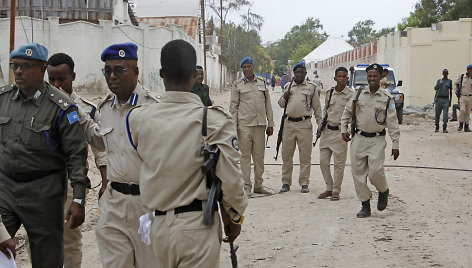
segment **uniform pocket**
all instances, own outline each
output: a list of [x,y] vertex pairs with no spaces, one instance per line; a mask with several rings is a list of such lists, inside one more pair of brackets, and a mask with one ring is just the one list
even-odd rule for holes
[[112,150],[114,146],[111,145],[112,139],[111,140],[114,127],[104,127],[99,129],[98,133],[102,136],[106,147],[106,151],[108,152],[112,152],[114,150]]
[[7,128],[9,124],[7,124],[11,121],[11,117],[0,117],[0,151],[4,151],[5,150],[6,138],[6,128]]
[[25,134],[23,142],[28,150],[33,151],[42,151],[49,148],[50,149],[55,147],[57,143],[57,137],[50,131],[51,127],[49,123],[38,122],[36,121],[31,124],[26,126]]

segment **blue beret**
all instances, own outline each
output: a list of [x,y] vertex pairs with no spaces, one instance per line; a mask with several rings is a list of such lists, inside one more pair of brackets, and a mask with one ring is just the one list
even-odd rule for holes
[[242,60],[240,64],[240,68],[242,68],[242,65],[246,63],[249,63],[254,65],[254,59],[251,57],[247,57],[243,59]]
[[298,68],[306,68],[305,62],[301,62],[297,63],[293,68],[293,72],[294,71]]
[[472,64],[469,64],[467,67],[467,69],[472,69]]
[[383,67],[380,65],[376,63],[369,65],[366,69],[367,72],[371,70],[376,70],[380,73],[384,72],[383,71]]
[[128,43],[115,44],[111,45],[104,50],[101,55],[101,60],[104,62],[108,60],[120,59],[131,60],[136,60],[138,59],[137,54],[137,50],[138,48],[136,44],[128,42]]
[[34,42],[29,44],[20,47],[12,51],[10,55],[10,59],[17,58],[29,59],[38,60],[42,61],[47,62],[48,58],[48,49],[44,46],[40,44]]

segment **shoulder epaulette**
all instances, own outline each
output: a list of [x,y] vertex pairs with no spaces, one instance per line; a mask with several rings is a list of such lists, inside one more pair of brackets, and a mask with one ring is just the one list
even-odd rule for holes
[[316,86],[316,84],[311,81],[309,81],[305,80],[305,81],[307,84]]
[[238,79],[233,82],[233,86],[235,86],[243,81],[243,79],[241,78],[239,79]]
[[112,93],[108,93],[110,94],[106,95],[104,99],[98,103],[97,108],[99,109],[108,101],[112,100],[114,96],[114,94]]
[[10,85],[6,85],[2,87],[0,87],[0,95],[1,95],[10,91],[11,91],[17,87],[13,84]]
[[159,101],[160,103],[160,98],[162,97],[155,92],[148,89],[144,89],[145,91],[145,96],[154,100],[158,103]]
[[382,91],[386,96],[391,97],[392,97],[391,93],[386,89],[385,89],[381,87],[378,89],[381,89],[381,93]]
[[70,98],[67,94],[52,86],[48,83],[46,81],[46,89],[47,87],[46,93],[51,101],[55,103],[57,105],[63,110],[67,110],[68,108],[74,104],[74,102],[71,97]]
[[232,115],[226,110],[221,106],[208,106],[208,109],[216,110],[224,114],[228,119],[232,119]]
[[267,80],[265,78],[258,76],[255,77],[260,80],[265,82]]
[[85,103],[95,108],[96,108],[96,104],[95,104],[89,100],[81,96],[78,97]]

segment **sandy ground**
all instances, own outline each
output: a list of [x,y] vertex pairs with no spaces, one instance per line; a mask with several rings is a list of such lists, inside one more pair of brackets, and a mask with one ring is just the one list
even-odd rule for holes
[[[348,158],[340,201],[320,200],[316,197],[326,188],[319,167],[319,145],[313,150],[310,190],[309,194],[301,194],[297,181],[298,175],[298,166],[294,168],[294,183],[290,192],[268,196],[256,196],[250,199],[241,234],[236,242],[239,246],[238,255],[239,267],[455,267],[472,267],[472,194],[472,172],[409,168],[385,167],[390,190],[389,204],[386,210],[381,212],[376,209],[377,193],[373,187],[372,217],[358,220],[355,215],[361,207],[355,193]],[[434,120],[406,115],[401,126],[400,157],[396,162],[390,155],[391,143],[388,139],[386,165],[402,165],[472,169],[472,134],[456,132],[457,122],[450,123],[449,134],[434,133]],[[98,187],[89,191],[86,221],[83,225],[83,267],[102,267],[95,238],[95,227],[99,214],[97,207]],[[265,186],[277,192],[281,185],[281,158],[276,162],[273,158],[275,154],[276,134],[269,139],[266,157]],[[277,132],[282,111],[276,103],[280,95],[280,87],[271,95]],[[229,92],[211,95],[216,104],[229,108]],[[231,267],[228,244],[223,244],[220,258],[222,267]],[[100,179],[92,158],[89,158],[91,169],[89,176],[93,186],[98,185]],[[22,248],[17,258],[19,267],[30,267],[27,255]],[[293,162],[298,163],[298,155]]]

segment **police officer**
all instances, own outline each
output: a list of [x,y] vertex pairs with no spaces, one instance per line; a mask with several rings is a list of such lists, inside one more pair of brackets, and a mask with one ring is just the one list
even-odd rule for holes
[[447,129],[448,117],[448,109],[452,100],[452,80],[448,79],[448,70],[444,69],[442,73],[443,74],[443,78],[437,80],[437,82],[434,88],[436,92],[435,97],[435,132],[439,132],[439,120],[442,111],[443,114],[443,133],[448,133]]
[[350,134],[348,132],[348,125],[353,115],[353,110],[352,103],[357,99],[355,106],[355,114],[357,118],[355,128],[355,135],[352,139],[350,150],[351,168],[357,195],[362,203],[362,209],[356,216],[360,218],[371,216],[370,201],[372,194],[367,184],[367,177],[379,192],[377,208],[381,211],[387,207],[389,191],[385,177],[384,167],[386,140],[385,141],[386,128],[388,128],[389,134],[392,140],[392,154],[395,161],[399,155],[399,138],[400,134],[393,97],[388,91],[380,87],[380,79],[383,68],[378,64],[374,63],[366,68],[369,88],[360,87],[357,94],[350,100],[346,106],[341,119],[341,129],[343,140],[347,142],[351,140]]
[[15,247],[15,243],[14,241],[10,236],[8,232],[2,222],[2,218],[0,215],[0,251],[7,256],[8,260],[9,259],[11,258],[10,253],[6,250],[10,250],[15,257],[16,255]]
[[[175,40],[166,44],[161,51],[161,66],[160,75],[164,81],[166,92],[160,103],[145,107],[140,107],[131,111],[128,118],[130,141],[142,161],[140,179],[143,201],[146,206],[155,210],[155,216],[151,229],[151,241],[159,267],[219,267],[221,233],[219,215],[215,213],[213,226],[204,225],[202,208],[206,202],[208,193],[205,176],[200,169],[204,159],[201,153],[203,145],[216,145],[220,151],[215,174],[220,178],[223,195],[221,210],[226,233],[229,241],[234,241],[239,234],[244,217],[244,212],[248,202],[244,192],[242,176],[237,163],[240,157],[236,134],[236,128],[229,115],[220,107],[209,107],[207,111],[206,122],[203,118],[204,106],[198,97],[190,92],[195,74],[196,53],[192,45],[182,40]],[[207,136],[202,135],[203,129],[207,130]]]
[[[341,117],[347,103],[352,96],[353,90],[347,86],[348,76],[348,70],[344,67],[340,67],[335,70],[335,76],[336,86],[326,92],[324,111],[325,117],[327,114],[327,124],[320,138],[320,168],[326,184],[326,190],[317,197],[321,199],[331,196],[330,200],[336,201],[340,199],[340,192],[343,179],[347,153],[347,143],[342,140],[340,125],[341,125]],[[334,166],[334,180],[331,173],[330,164],[331,156],[333,156]]]
[[282,157],[283,161],[282,170],[282,187],[280,192],[288,192],[292,183],[293,157],[296,145],[298,144],[300,163],[299,185],[300,183],[302,193],[309,193],[309,187],[308,189],[311,167],[311,158],[313,134],[311,118],[314,113],[318,126],[321,125],[322,115],[319,97],[316,93],[316,87],[313,83],[305,81],[306,73],[306,68],[305,63],[301,62],[293,66],[294,78],[291,89],[289,91],[290,83],[285,86],[285,92],[278,102],[280,107],[283,108],[287,105],[282,141]]
[[[62,90],[67,93],[80,108],[88,114],[97,123],[100,115],[96,110],[96,106],[91,102],[77,94],[73,89],[72,85],[76,75],[74,71],[74,61],[69,55],[62,53],[53,54],[48,60],[47,65],[47,70],[49,83],[57,88]],[[66,223],[64,226],[64,268],[75,267],[80,267],[82,259],[82,242],[81,244],[82,234],[80,228],[70,229],[70,223]],[[106,180],[106,165],[107,161],[105,152],[101,152],[92,146],[91,148],[94,155],[96,167],[99,169],[102,179],[102,180]],[[66,209],[72,202],[72,188],[68,186],[67,196],[65,205]]]
[[254,60],[250,57],[246,57],[241,61],[240,66],[243,72],[244,77],[235,81],[232,86],[230,105],[230,111],[234,121],[237,125],[239,144],[241,151],[241,158],[240,163],[244,181],[244,186],[247,196],[250,196],[252,185],[250,178],[251,174],[251,154],[254,162],[254,171],[255,175],[254,180],[254,193],[267,194],[271,194],[263,186],[263,180],[262,176],[264,171],[265,135],[271,136],[273,133],[273,114],[269,92],[266,86],[265,79],[254,75]]
[[9,54],[12,61],[10,65],[14,73],[16,85],[0,88],[0,213],[10,235],[14,236],[21,224],[26,228],[30,242],[32,267],[63,267],[63,241],[65,182],[66,175],[70,180],[73,191],[73,200],[65,217],[71,228],[76,228],[83,223],[85,216],[85,192],[90,183],[86,175],[87,149],[76,107],[67,95],[44,81],[44,74],[46,70],[47,48],[37,43],[32,43],[20,47]]
[[132,43],[123,43],[110,45],[102,52],[101,59],[105,64],[103,72],[109,88],[112,92],[97,106],[100,113],[100,119],[97,124],[83,111],[79,110],[82,124],[84,124],[87,140],[94,146],[100,150],[106,150],[108,158],[107,169],[107,180],[103,181],[99,194],[100,217],[96,228],[97,242],[104,267],[153,267],[154,259],[151,247],[142,243],[138,234],[140,216],[150,211],[143,204],[140,197],[139,176],[140,172],[139,168],[140,158],[128,142],[125,121],[126,114],[134,107],[158,102],[158,98],[138,83],[137,46]]
[[196,71],[197,75],[195,81],[195,82],[191,90],[191,92],[198,95],[205,106],[211,106],[212,102],[209,96],[209,86],[203,83],[204,77],[204,72],[203,67],[198,65],[197,67],[196,65]]
[[467,65],[467,71],[465,74],[461,74],[455,82],[456,88],[456,94],[460,100],[460,109],[459,126],[457,130],[461,132],[463,127],[465,132],[471,132],[469,125],[470,112],[472,108],[472,64]]

